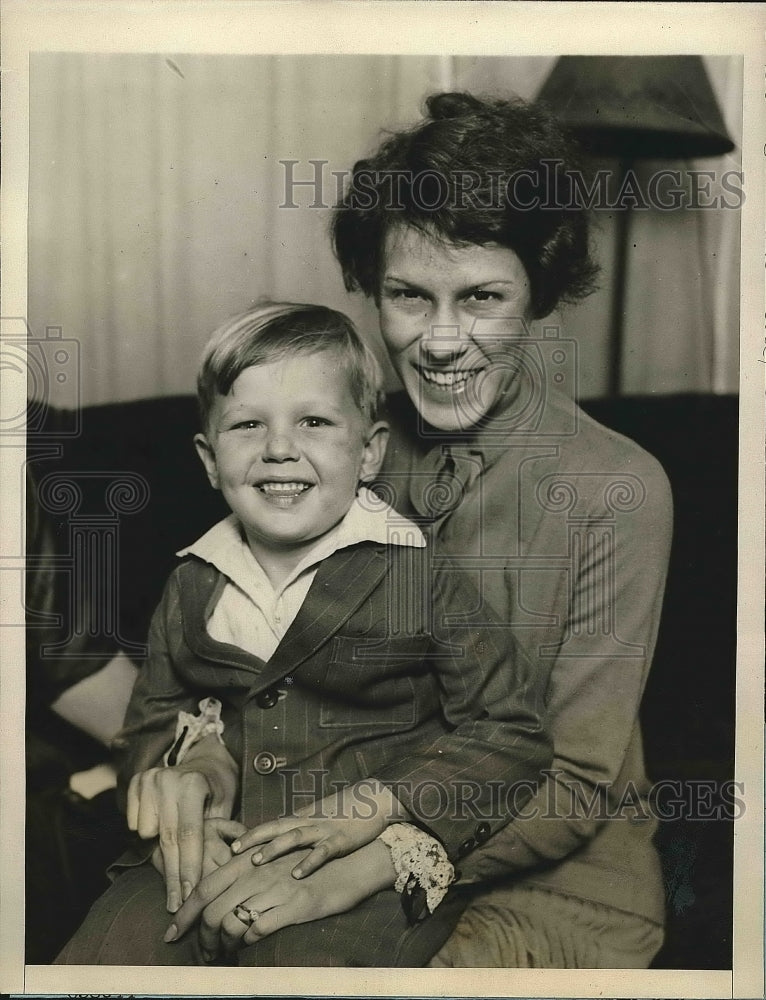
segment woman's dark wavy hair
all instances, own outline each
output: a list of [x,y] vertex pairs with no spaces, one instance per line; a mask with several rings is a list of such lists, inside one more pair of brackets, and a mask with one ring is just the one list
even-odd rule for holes
[[[468,93],[439,93],[426,99],[428,117],[412,129],[390,134],[374,155],[356,162],[347,192],[333,212],[332,233],[335,252],[342,269],[346,288],[377,297],[385,237],[392,226],[406,224],[454,244],[498,244],[512,249],[522,261],[529,277],[534,318],[549,314],[559,302],[575,302],[593,291],[597,267],[589,255],[587,211],[572,196],[571,175],[578,168],[575,149],[559,124],[541,107],[518,100],[480,99]],[[515,187],[507,181],[516,177]]]

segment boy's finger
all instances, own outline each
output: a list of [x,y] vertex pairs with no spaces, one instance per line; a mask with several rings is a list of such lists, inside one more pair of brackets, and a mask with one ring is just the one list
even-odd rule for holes
[[177,830],[179,875],[182,901],[186,899],[201,877],[202,871],[204,836],[204,795],[196,785],[184,786],[178,803]]
[[159,806],[153,782],[143,775],[138,786],[138,812],[135,829],[141,839],[151,839],[159,834]]
[[166,904],[169,912],[175,913],[182,903],[179,871],[179,855],[177,837],[178,815],[175,803],[168,800],[162,800],[160,804],[159,831],[159,843],[162,854],[166,889]]
[[128,828],[133,831],[137,830],[138,822],[139,802],[140,774],[136,774],[131,779],[128,788],[127,799],[126,816]]
[[151,857],[151,862],[155,868],[161,875],[164,878],[165,873],[164,868],[164,863],[161,851],[158,844],[154,848]]
[[229,845],[235,838],[240,838],[247,833],[247,827],[243,824],[235,820],[223,819],[215,819],[209,821],[209,827],[222,839]]
[[216,869],[229,861],[232,856],[231,841],[245,833],[247,828],[242,824],[233,820],[210,820],[205,823],[204,832],[202,870],[202,877],[206,876]]

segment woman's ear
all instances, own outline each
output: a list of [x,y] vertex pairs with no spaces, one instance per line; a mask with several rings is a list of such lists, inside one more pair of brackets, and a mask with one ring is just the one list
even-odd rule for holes
[[367,432],[359,478],[361,482],[368,481],[374,479],[381,467],[384,459],[390,432],[389,425],[383,421],[378,421],[371,426]]
[[215,489],[219,489],[219,480],[216,460],[214,450],[207,438],[204,434],[198,433],[194,438],[194,443],[198,454],[205,468],[210,483]]

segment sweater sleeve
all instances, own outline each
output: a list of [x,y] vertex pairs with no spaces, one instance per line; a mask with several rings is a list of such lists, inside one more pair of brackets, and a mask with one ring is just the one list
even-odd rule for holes
[[643,763],[629,758],[640,745],[639,708],[656,641],[672,533],[672,500],[666,476],[657,461],[642,453],[645,460],[639,476],[646,493],[641,504],[616,518],[613,531],[605,530],[603,522],[593,517],[578,530],[579,549],[561,645],[553,657],[547,699],[547,723],[554,742],[553,764],[535,795],[528,801],[518,818],[473,854],[464,867],[465,878],[482,881],[556,863],[591,840],[621,802],[639,803],[645,788],[632,789],[622,774],[642,773]]
[[445,731],[432,742],[377,771],[375,777],[389,785],[416,822],[441,840],[452,860],[464,856],[508,822],[530,796],[551,758],[551,747],[543,727],[544,685],[533,665],[507,628],[457,625],[464,609],[475,604],[478,598],[473,587],[461,571],[441,561],[428,573],[432,584],[432,645],[429,659],[439,687]]

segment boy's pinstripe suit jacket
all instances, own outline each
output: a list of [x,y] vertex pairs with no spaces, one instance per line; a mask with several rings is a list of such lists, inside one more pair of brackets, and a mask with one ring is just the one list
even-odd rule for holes
[[205,626],[225,583],[225,577],[211,565],[191,555],[172,573],[150,628],[149,657],[137,680],[122,732],[115,742],[123,791],[132,774],[158,765],[174,738],[179,709],[196,713],[198,700],[213,695],[223,703],[224,743],[241,767],[240,819],[249,826],[286,814],[361,778],[374,777],[390,786],[416,822],[440,839],[453,860],[467,853],[506,823],[528,798],[541,769],[549,765],[552,753],[542,725],[543,693],[531,663],[513,639],[507,626],[481,627],[460,625],[461,617],[475,607],[480,596],[457,570],[432,563],[431,550],[366,542],[337,551],[320,566],[301,610],[268,663],[238,648],[211,639]]

